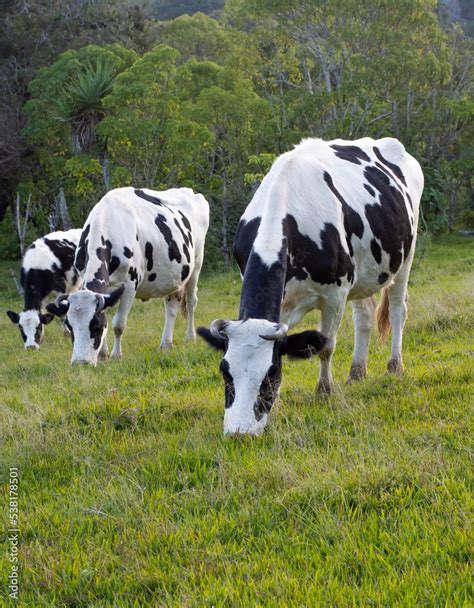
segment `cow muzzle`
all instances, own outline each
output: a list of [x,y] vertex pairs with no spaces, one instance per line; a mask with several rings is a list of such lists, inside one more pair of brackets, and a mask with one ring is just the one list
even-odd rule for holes
[[96,367],[97,363],[97,361],[84,359],[71,359],[71,365],[76,366],[91,366]]

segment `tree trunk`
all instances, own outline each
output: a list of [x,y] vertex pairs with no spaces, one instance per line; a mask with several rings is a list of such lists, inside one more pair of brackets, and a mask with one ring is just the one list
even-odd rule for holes
[[21,257],[23,257],[25,250],[25,241],[26,233],[28,222],[30,216],[29,213],[32,195],[30,193],[27,200],[24,218],[20,218],[21,212],[21,205],[20,194],[21,193],[17,192],[15,204],[15,226],[17,234],[19,240],[20,250]]
[[106,190],[108,191],[112,188],[110,188],[110,183],[109,164],[108,157],[106,152],[102,152],[99,156],[99,161],[102,167],[103,179]]
[[63,189],[61,188],[58,195],[56,199],[56,203],[59,216],[61,219],[62,226],[65,231],[69,230],[73,228],[69,213],[66,199],[64,193]]
[[225,268],[230,269],[230,254],[228,242],[228,216],[229,208],[227,194],[227,176],[224,171],[223,180],[223,195],[222,218],[222,249]]

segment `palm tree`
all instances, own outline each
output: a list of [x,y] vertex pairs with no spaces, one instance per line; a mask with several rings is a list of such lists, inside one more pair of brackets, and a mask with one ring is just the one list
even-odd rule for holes
[[96,130],[97,126],[106,114],[103,104],[103,99],[111,92],[115,79],[115,70],[109,65],[101,61],[96,63],[88,62],[80,73],[70,82],[63,98],[57,101],[58,120],[69,125],[71,129],[71,139],[72,149],[75,154],[87,153],[96,151],[102,167],[105,186],[109,190],[108,160],[106,150],[106,142],[98,139]]

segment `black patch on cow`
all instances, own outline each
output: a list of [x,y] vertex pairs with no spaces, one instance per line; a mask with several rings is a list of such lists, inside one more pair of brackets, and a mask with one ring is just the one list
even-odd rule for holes
[[153,246],[151,242],[147,241],[145,245],[145,257],[147,261],[147,271],[151,271],[153,267]]
[[184,242],[183,245],[183,252],[185,256],[188,263],[189,263],[191,259],[188,247],[187,246]]
[[112,256],[109,265],[109,274],[111,275],[120,265],[120,258],[116,256]]
[[97,293],[106,293],[109,283],[109,271],[111,263],[111,256],[112,244],[109,240],[105,240],[103,236],[101,238],[102,246],[96,248],[96,256],[101,263],[99,267],[96,271],[93,279],[86,282],[86,288]]
[[154,196],[148,194],[139,189],[135,189],[134,192],[137,196],[149,202],[159,206],[164,206],[160,199]]
[[93,346],[94,350],[98,350],[100,346],[102,338],[103,333],[107,325],[107,320],[106,315],[102,312],[94,314],[89,324],[89,331],[90,337],[93,341]]
[[380,264],[382,259],[382,254],[381,249],[379,245],[375,239],[371,239],[371,251],[374,258],[377,263]]
[[24,343],[25,341],[26,343],[27,338],[26,334],[25,334],[21,325],[19,325],[20,332]]
[[233,253],[242,274],[243,274],[259,228],[261,221],[261,217],[256,217],[249,221],[241,220],[239,223],[234,240],[233,249]]
[[183,281],[188,277],[190,269],[189,265],[183,265],[181,273],[181,280]]
[[261,318],[276,322],[280,321],[280,309],[283,295],[287,262],[287,240],[284,236],[278,257],[269,268],[256,252],[252,249],[245,268],[240,304],[239,320],[245,320],[251,318]]
[[184,213],[180,210],[178,210],[182,221],[187,231],[190,246],[193,247],[192,227],[188,219]]
[[77,249],[74,264],[76,268],[80,271],[84,270],[87,264],[88,258],[88,243],[87,238],[89,234],[90,230],[90,223],[84,229],[81,235]]
[[174,217],[174,222],[181,234],[184,242],[184,244],[188,246],[190,242],[189,233],[185,232],[178,219]]
[[404,176],[399,166],[392,163],[383,157],[378,147],[374,146],[373,150],[379,161],[389,168],[396,177],[407,187],[407,184]]
[[34,339],[35,343],[39,345],[41,341],[42,331],[42,326],[41,321],[36,328]]
[[404,197],[397,187],[392,185],[391,181],[385,173],[375,166],[369,166],[364,169],[364,176],[379,193],[380,204],[366,204],[365,209],[365,214],[373,234],[381,244],[383,250],[389,254],[390,258],[389,269],[392,274],[396,273],[403,261],[409,254],[413,238],[413,231],[409,218]]
[[232,375],[231,375],[229,366],[228,362],[223,358],[220,364],[220,370],[224,380],[225,388],[225,408],[227,409],[231,407],[234,401],[235,397],[235,389]]
[[321,248],[309,237],[300,233],[296,220],[292,215],[288,214],[285,219],[285,233],[288,239],[288,249],[289,259],[286,277],[287,282],[294,277],[301,280],[304,271],[308,273],[313,281],[320,284],[336,284],[340,286],[342,277],[346,276],[350,284],[354,281],[354,264],[342,245],[339,232],[333,224],[326,223],[320,233]]
[[387,273],[383,272],[378,277],[378,283],[382,285],[383,284],[389,279],[389,275]]
[[179,209],[179,213],[181,217],[183,223],[186,229],[190,232],[192,232],[191,224],[185,214],[180,210]]
[[281,363],[281,355],[279,349],[278,343],[275,343],[273,350],[272,363],[268,371],[260,385],[258,396],[253,408],[256,420],[260,421],[264,415],[269,413],[276,399],[281,381],[282,374]]
[[354,234],[360,238],[363,236],[364,228],[362,220],[358,213],[347,204],[341,193],[337,190],[329,173],[324,172],[324,180],[330,189],[339,201],[342,207],[344,218],[344,228],[346,233],[346,237],[349,250],[351,257],[353,254],[353,250],[351,242],[352,235]]
[[53,263],[52,269],[38,269],[32,268],[25,272],[23,277],[24,299],[24,310],[41,310],[42,301],[53,291],[60,293],[64,293],[66,289],[66,281],[63,273],[57,265]]
[[355,164],[361,164],[361,159],[367,162],[371,162],[369,156],[360,148],[356,146],[352,145],[340,145],[334,144],[329,146],[334,150],[337,157]]
[[135,282],[135,292],[138,288],[139,278],[137,270],[135,267],[130,267],[128,271],[129,277],[130,275],[131,280]]
[[129,259],[133,256],[133,252],[126,246],[124,246],[124,250],[123,253],[125,257]]
[[156,278],[157,277],[156,273],[153,273],[149,275],[148,280],[149,282],[153,282]]
[[74,263],[76,249],[76,245],[66,239],[57,240],[44,237],[44,242],[60,262],[62,271],[64,273],[70,270]]
[[172,232],[167,224],[166,217],[159,213],[155,219],[155,223],[159,229],[168,245],[168,252],[169,260],[171,261],[175,260],[180,264],[182,257],[177,244],[173,237]]
[[364,183],[364,187],[371,196],[375,197],[376,194],[372,187],[369,185]]

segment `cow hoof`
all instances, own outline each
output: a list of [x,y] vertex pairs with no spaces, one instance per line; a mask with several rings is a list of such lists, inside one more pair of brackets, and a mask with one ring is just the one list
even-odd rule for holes
[[390,359],[387,365],[387,371],[392,374],[398,375],[399,376],[403,376],[404,372],[404,367],[402,361],[399,359]]
[[111,357],[111,359],[116,360],[120,360],[122,357],[122,353],[116,353],[112,352]]
[[99,355],[99,359],[103,361],[108,359],[109,357],[109,353],[107,352],[100,352]]
[[359,364],[352,364],[350,370],[349,377],[346,384],[351,384],[362,379],[364,379],[367,375],[367,369],[365,365]]
[[172,350],[173,348],[173,344],[171,343],[166,343],[164,344],[160,344],[159,350],[161,351],[166,350]]
[[317,388],[316,390],[318,395],[330,395],[332,391],[332,386],[330,382],[320,380],[318,383]]

